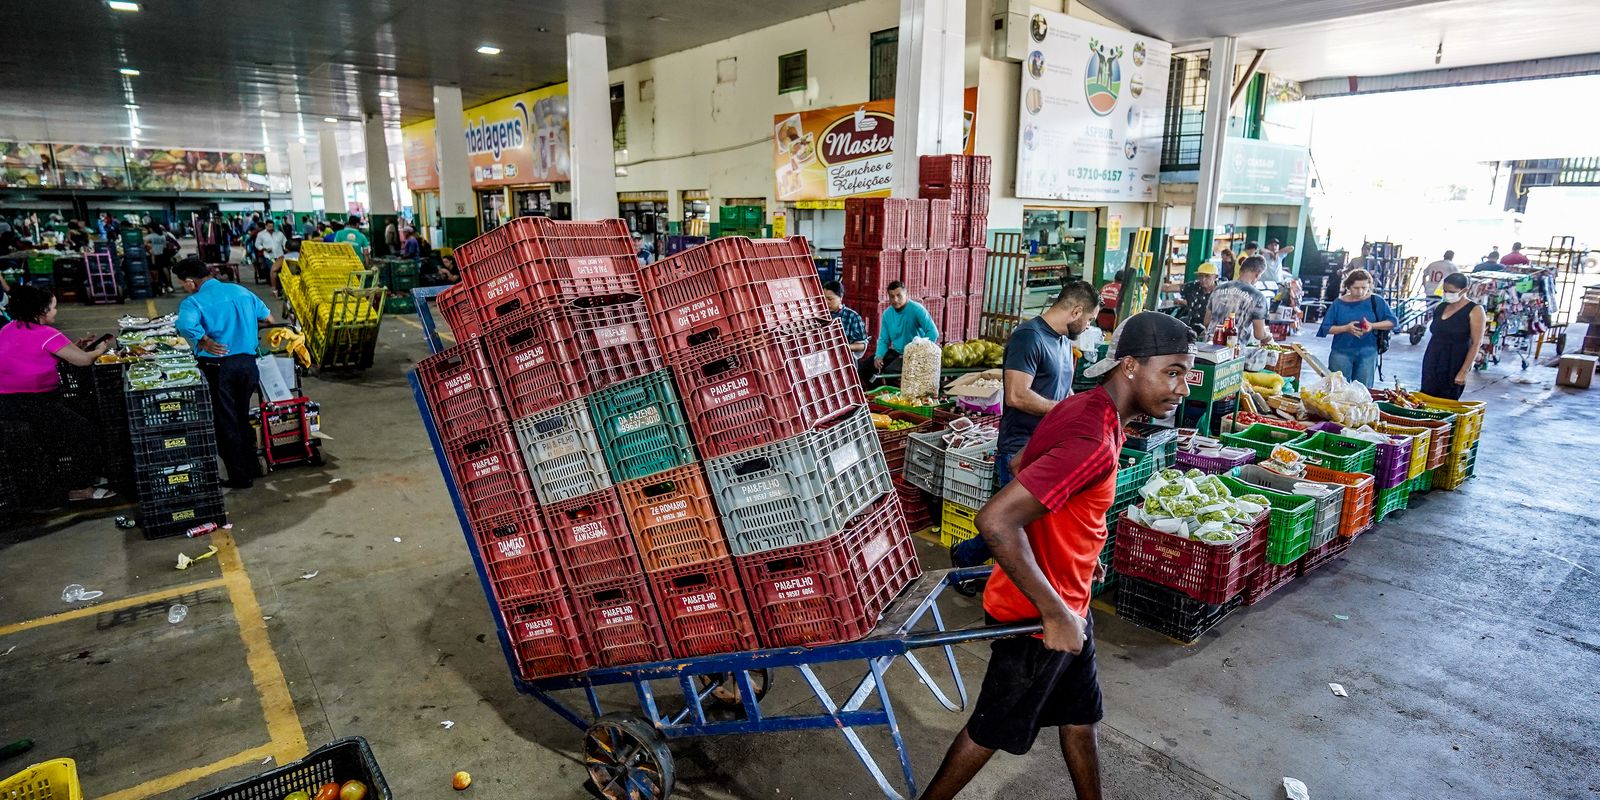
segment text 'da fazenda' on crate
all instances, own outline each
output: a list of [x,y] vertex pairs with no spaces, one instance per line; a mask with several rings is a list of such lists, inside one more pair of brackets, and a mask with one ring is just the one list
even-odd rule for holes
[[657,613],[643,573],[611,581],[573,589],[572,596],[592,656],[599,666],[615,666],[660,660],[669,656]]
[[701,466],[692,464],[618,485],[617,490],[634,534],[640,556],[646,571],[654,572],[727,557],[728,550]]
[[535,494],[541,503],[548,504],[592,493],[613,485],[584,401],[575,401],[517,420],[513,425]]
[[548,539],[554,548],[563,574],[571,587],[602,583],[642,572],[633,534],[616,491],[609,488],[591,494],[542,506],[540,510]]
[[735,558],[765,647],[811,646],[855,640],[871,632],[887,604],[922,573],[897,495],[888,495],[852,521],[841,533],[815,542]]
[[757,639],[732,560],[724,557],[652,573],[649,577],[671,653],[674,657],[682,658],[753,649],[757,648]]
[[689,359],[673,367],[690,424],[702,457],[713,458],[797,435],[865,403],[858,376],[841,328],[831,320],[817,320],[764,332],[742,341],[698,347]]
[[680,403],[671,371],[661,370],[645,376],[614,385],[591,395],[587,399],[592,420],[613,481],[620,482],[644,477],[696,461],[696,455],[691,434]]

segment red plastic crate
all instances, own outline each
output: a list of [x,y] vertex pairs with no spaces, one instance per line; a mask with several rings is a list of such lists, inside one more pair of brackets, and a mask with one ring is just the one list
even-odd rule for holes
[[[875,352],[876,341],[884,312],[893,305],[886,299],[881,299],[876,302],[871,302],[863,304],[851,304],[862,315],[864,324],[867,330],[868,340],[867,355]],[[880,298],[884,297],[880,292]]]
[[972,339],[981,338],[982,330],[981,322],[983,307],[983,298],[978,295],[969,295],[966,320],[965,319],[966,339]]
[[930,268],[929,251],[923,250],[905,250],[902,255],[903,266],[900,279],[913,299],[918,299],[929,294],[931,286],[930,281]]
[[1297,563],[1278,565],[1264,563],[1246,579],[1244,599],[1245,605],[1254,605],[1295,579],[1298,571]]
[[987,186],[991,183],[991,177],[992,157],[987,155],[967,156],[969,171],[968,176],[971,183]]
[[642,573],[611,581],[573,589],[573,601],[580,625],[598,666],[616,666],[661,660],[668,656],[661,625]]
[[943,325],[944,311],[946,298],[942,297],[917,296],[913,294],[912,299],[922,304],[926,310],[930,318],[938,329],[939,337],[942,342],[946,337]]
[[490,230],[454,248],[453,255],[459,267],[464,271],[467,266],[483,260],[496,253],[509,248],[511,239],[519,230],[521,226],[532,226],[529,218],[518,217],[503,225]]
[[950,210],[953,218],[966,217],[972,213],[972,187],[966,183],[931,183],[924,181],[919,187],[919,198],[928,200],[937,199],[948,200],[950,204]]
[[946,154],[944,155],[924,155],[919,157],[919,182],[931,184],[965,183],[970,180],[970,157],[960,154]]
[[1311,572],[1316,570],[1342,555],[1349,550],[1353,539],[1342,536],[1336,536],[1325,544],[1309,551],[1305,556],[1294,563],[1297,573],[1297,577],[1304,577]]
[[853,304],[883,301],[885,288],[890,282],[901,280],[903,276],[905,250],[845,250],[843,258],[842,280],[846,289],[846,300]]
[[970,196],[967,213],[974,218],[981,218],[986,222],[990,201],[989,186],[973,184],[969,188]]
[[870,632],[889,603],[922,572],[898,497],[892,493],[881,498],[834,536],[815,542],[735,558],[752,606],[763,643],[767,647],[810,646],[855,640]]
[[436,306],[440,313],[444,317],[451,334],[458,343],[480,336],[481,328],[469,288],[463,284],[457,284],[436,296]]
[[968,295],[982,295],[986,287],[987,263],[989,251],[986,247],[974,246],[970,250],[970,257],[967,281]]
[[936,520],[929,503],[930,496],[919,488],[904,481],[902,472],[894,475],[893,482],[896,494],[900,501],[903,514],[909,530],[914,531],[926,530],[934,525]]
[[928,234],[930,222],[930,211],[928,199],[908,199],[906,226],[906,234],[904,247],[909,250],[919,250],[928,248]]
[[939,326],[942,341],[951,343],[964,341],[969,338],[966,327],[968,299],[965,295],[952,294],[944,298],[944,310]]
[[945,249],[953,246],[954,242],[952,204],[946,199],[929,199],[927,247],[931,250]]
[[714,560],[665,570],[652,574],[649,579],[673,657],[683,658],[754,649],[758,646],[752,622],[731,558],[723,557]]
[[546,537],[537,510],[530,505],[519,509],[472,522],[472,527],[494,590],[494,600],[502,605],[563,588],[565,584],[558,568],[554,550]]
[[481,326],[488,329],[501,320],[532,309],[535,304],[528,276],[510,249],[502,247],[489,252],[470,262],[461,265],[462,284],[470,295]]
[[711,342],[733,340],[745,333],[780,324],[829,317],[815,267],[804,239],[754,240],[730,236],[679,253],[647,267],[641,276],[653,329],[669,362],[680,357],[693,347]]
[[617,491],[634,534],[640,556],[647,572],[677,568],[727,557],[727,546],[702,468],[699,464],[691,464],[646,477],[617,484]]
[[844,241],[847,248],[900,249],[906,246],[907,220],[911,204],[910,198],[847,198],[845,202],[846,222]]
[[547,538],[555,549],[557,558],[569,584],[575,587],[601,583],[641,572],[633,535],[619,498],[614,489],[609,488],[599,492],[543,506],[541,511]]
[[1224,604],[1244,590],[1245,580],[1256,564],[1251,557],[1258,546],[1264,547],[1267,534],[1264,526],[1268,515],[1262,515],[1249,537],[1230,544],[1213,545],[1182,538],[1140,525],[1124,513],[1117,521],[1113,566],[1118,575],[1132,575],[1176,590],[1205,604]]
[[572,674],[589,669],[588,648],[584,640],[572,606],[565,592],[553,591],[500,607],[507,632],[517,656],[522,679],[528,680]]
[[590,391],[586,375],[572,351],[575,343],[563,336],[555,336],[549,318],[553,312],[537,312],[531,310],[507,322],[484,337],[502,398],[512,418],[521,418],[578,399]]
[[965,239],[961,244],[974,249],[986,247],[987,241],[987,222],[986,215],[964,215],[962,219],[961,227]]
[[489,428],[445,443],[446,455],[463,501],[467,504],[469,519],[480,519],[515,510],[532,502],[532,490],[516,439],[509,424],[497,424]]
[[480,339],[471,339],[417,362],[418,379],[442,439],[449,440],[482,430],[492,425],[509,421],[487,354]]
[[620,256],[635,257],[637,252],[626,222],[620,218],[595,221],[557,220],[546,217],[518,217],[517,220],[530,220],[537,233],[536,238],[544,255],[529,254],[533,257],[559,257]]
[[764,332],[744,340],[697,347],[672,369],[699,453],[704,458],[712,458],[798,435],[865,403],[852,356],[847,349],[842,328],[831,319],[806,322]]
[[948,285],[949,261],[951,254],[949,250],[929,250],[926,255],[927,261],[927,284],[929,293],[947,294],[964,292],[954,289]]

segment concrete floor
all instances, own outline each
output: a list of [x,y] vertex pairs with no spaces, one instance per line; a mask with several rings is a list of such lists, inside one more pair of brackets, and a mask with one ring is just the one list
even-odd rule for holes
[[[376,368],[354,378],[306,379],[307,394],[323,404],[328,466],[283,471],[228,499],[234,548],[183,573],[171,568],[179,552],[203,552],[204,542],[144,539],[99,515],[68,515],[0,535],[0,743],[28,736],[38,743],[33,753],[0,764],[0,774],[52,756],[75,757],[89,797],[181,798],[267,768],[263,760],[350,734],[368,738],[397,797],[442,797],[454,769],[471,770],[479,797],[583,798],[580,732],[512,689],[483,597],[404,376],[425,351],[414,323],[385,321]],[[1600,798],[1600,542],[1592,499],[1600,486],[1589,456],[1595,441],[1595,393],[1551,388],[1553,369],[1535,367],[1524,385],[1506,365],[1471,383],[1469,397],[1491,403],[1477,477],[1458,493],[1435,492],[1361,540],[1337,563],[1228,619],[1194,646],[1184,647],[1095,610],[1107,712],[1102,738],[1108,798],[1278,798],[1283,775],[1303,779],[1317,798]],[[822,731],[677,743],[678,796],[690,798],[867,798],[877,794],[839,735]],[[947,713],[901,665],[890,680],[917,774],[926,781],[965,715]],[[964,797],[1072,797],[1053,737],[1046,735],[1028,757],[999,756]],[[104,610],[40,624],[27,622],[66,610],[59,593],[69,582],[104,591]],[[59,322],[72,333],[107,330],[126,308],[66,308]],[[783,673],[763,706],[777,708],[812,702],[793,673]],[[1397,342],[1389,367],[1414,376],[1422,348]],[[968,684],[980,681],[986,645],[959,651]],[[977,620],[975,604],[958,598],[945,606],[957,623]],[[885,767],[897,773],[885,735],[869,732]],[[189,605],[188,620],[169,626],[164,614],[171,601]],[[822,673],[831,686],[854,682],[860,675],[832,668]],[[924,563],[943,567],[944,555],[928,545]],[[1326,683],[1343,683],[1351,697],[1334,698]]]

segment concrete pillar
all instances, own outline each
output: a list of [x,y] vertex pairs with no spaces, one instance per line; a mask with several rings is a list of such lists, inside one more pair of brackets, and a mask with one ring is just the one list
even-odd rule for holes
[[471,183],[470,165],[465,137],[464,111],[459,87],[436,85],[433,91],[438,156],[440,213],[443,221],[441,235],[443,246],[455,247],[475,237],[478,232],[476,206]]
[[604,35],[576,32],[567,34],[568,107],[573,219],[592,220],[618,217],[618,210],[606,47]]
[[314,215],[315,210],[312,203],[311,188],[308,166],[304,144],[296,141],[288,144],[286,149],[291,192],[291,207],[297,222],[302,224],[305,218]]
[[966,3],[961,0],[900,0],[900,14],[895,106],[895,148],[892,196],[917,197],[919,184],[919,156],[962,153],[964,124],[963,105],[966,47]]
[[337,132],[336,123],[322,123],[319,133],[319,150],[320,166],[323,182],[325,214],[329,220],[337,222],[348,216],[348,202],[346,198],[336,136]]
[[1220,197],[1220,178],[1223,162],[1236,56],[1236,38],[1229,36],[1212,39],[1209,58],[1210,77],[1202,128],[1202,145],[1194,211],[1189,234],[1186,276],[1194,280],[1197,266],[1210,258]]
[[397,223],[396,202],[389,161],[389,151],[382,115],[367,115],[363,123],[367,184],[369,195],[369,238],[374,256],[390,255],[390,250],[385,239],[388,224]]

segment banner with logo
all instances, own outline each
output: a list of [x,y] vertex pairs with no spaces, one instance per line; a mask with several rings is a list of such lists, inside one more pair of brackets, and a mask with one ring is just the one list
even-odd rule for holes
[[[893,99],[774,116],[774,162],[777,200],[784,202],[822,201],[857,196],[886,196],[892,180],[895,117]],[[977,87],[969,87],[964,94],[964,152],[972,154],[971,132],[976,111]]]
[[1281,144],[1242,138],[1228,138],[1224,145],[1223,166],[1220,179],[1220,203],[1236,205],[1297,205],[1306,198],[1309,181],[1310,149],[1301,145]]
[[431,121],[416,123],[402,128],[402,141],[407,185],[413,191],[439,190],[438,158],[435,134],[435,122]]
[[1024,60],[1019,111],[1016,193],[1018,197],[1093,202],[1145,202],[1155,200],[1159,182],[1160,149],[1172,47],[1165,42],[1033,7],[1028,32],[1029,53]]

